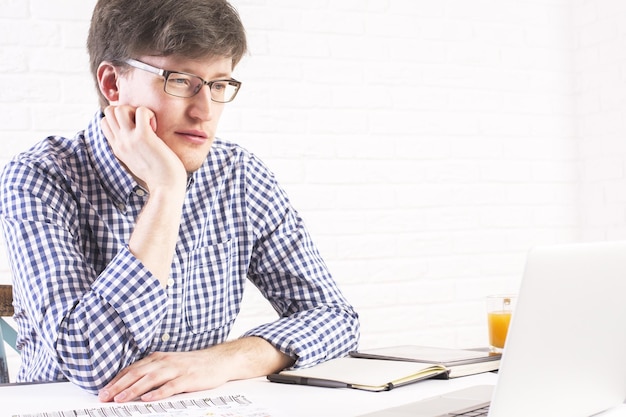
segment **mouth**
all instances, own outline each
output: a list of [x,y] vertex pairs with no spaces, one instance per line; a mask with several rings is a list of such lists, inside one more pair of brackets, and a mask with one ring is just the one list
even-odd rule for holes
[[174,132],[178,135],[185,138],[187,141],[198,144],[202,144],[206,142],[209,138],[207,134],[203,131],[199,130],[183,130],[185,131],[180,131]]

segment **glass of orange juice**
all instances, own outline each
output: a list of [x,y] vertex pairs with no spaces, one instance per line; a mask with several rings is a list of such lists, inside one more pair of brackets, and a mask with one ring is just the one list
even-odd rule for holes
[[491,295],[487,297],[487,312],[489,339],[489,348],[491,352],[502,353],[505,343],[511,318],[515,305],[516,299],[516,295]]

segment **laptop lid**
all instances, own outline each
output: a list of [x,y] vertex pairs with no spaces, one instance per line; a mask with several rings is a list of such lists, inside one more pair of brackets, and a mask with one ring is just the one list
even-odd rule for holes
[[513,316],[500,366],[498,380],[492,395],[490,387],[478,386],[451,392],[435,397],[366,414],[361,417],[399,417],[410,416],[437,417],[491,400],[490,417],[526,417],[530,416],[571,417],[588,417],[622,403],[626,396],[626,241],[559,245],[534,248],[529,252],[516,308]]
[[529,252],[516,308],[511,323],[490,410],[490,417],[527,417],[531,415],[558,417],[586,417],[622,403],[626,397],[626,241],[573,244],[537,247]]

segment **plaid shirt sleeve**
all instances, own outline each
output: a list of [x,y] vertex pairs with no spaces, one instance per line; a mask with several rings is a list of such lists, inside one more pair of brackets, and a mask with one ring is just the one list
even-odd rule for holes
[[20,375],[20,380],[54,380],[65,378],[94,393],[114,376],[119,370],[141,357],[148,349],[167,303],[167,297],[157,282],[122,242],[117,249],[118,253],[102,271],[95,271],[93,259],[87,259],[83,245],[88,244],[80,236],[86,230],[81,230],[74,208],[77,200],[66,191],[61,179],[66,179],[41,161],[11,161],[4,170],[0,194],[2,220],[9,256],[12,261],[16,317],[20,334],[38,342],[23,344],[21,358],[24,363],[21,368],[30,370],[33,375]]
[[[267,340],[280,350],[297,359],[294,368],[311,366],[331,358],[343,356],[357,348],[360,333],[358,316],[341,292],[314,244],[302,219],[291,205],[285,193],[269,172],[261,168],[249,170],[249,187],[255,190],[247,193],[255,198],[248,206],[249,219],[258,233],[254,247],[248,275],[280,315],[278,320],[248,331],[245,335],[256,335]],[[252,157],[252,165],[261,164]]]

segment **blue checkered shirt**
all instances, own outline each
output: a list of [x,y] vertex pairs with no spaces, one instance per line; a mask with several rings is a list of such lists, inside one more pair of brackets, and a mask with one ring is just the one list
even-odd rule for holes
[[278,313],[276,320],[250,330],[244,334],[262,337],[283,352],[297,359],[295,367],[307,366],[345,354],[358,346],[359,319],[334,282],[296,211],[270,171],[259,159],[239,146],[216,138],[205,164],[189,178],[180,231],[167,288],[163,288],[139,260],[130,253],[127,242],[148,195],[118,163],[102,133],[99,114],[73,139],[50,137],[8,162],[0,181],[0,213],[13,275],[15,313],[22,359],[17,381],[46,381],[67,379],[91,392],[97,392],[122,369],[153,351],[187,351],[200,349],[226,341],[239,310],[247,278],[255,285]]

